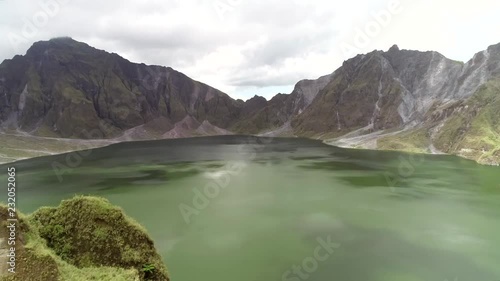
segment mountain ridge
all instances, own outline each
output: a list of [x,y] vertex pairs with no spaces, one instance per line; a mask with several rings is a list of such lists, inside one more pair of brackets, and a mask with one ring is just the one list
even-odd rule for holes
[[[437,151],[463,156],[487,164],[500,163],[500,130],[494,114],[499,97],[496,80],[500,78],[500,44],[491,45],[485,50],[477,53],[466,63],[454,61],[435,51],[422,52],[402,49],[395,45],[385,52],[378,50],[353,57],[332,73],[318,78],[299,81],[290,94],[278,94],[269,100],[256,96],[246,101],[232,99],[229,95],[185,75],[169,67],[132,63],[116,54],[96,49],[86,44],[67,38],[36,42],[24,56],[17,56],[0,64],[0,118],[3,131],[49,137],[78,138],[108,138],[122,140],[154,139],[238,133],[271,136],[296,136],[324,139],[327,143],[349,147],[405,150],[431,153]],[[407,143],[408,135],[423,133],[422,143]],[[85,136],[81,131],[93,131],[92,137]]]

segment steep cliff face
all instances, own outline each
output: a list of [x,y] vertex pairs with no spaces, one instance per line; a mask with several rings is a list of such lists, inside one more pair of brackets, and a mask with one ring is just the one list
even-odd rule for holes
[[112,137],[114,141],[171,138],[239,133],[269,136],[301,136],[325,139],[330,143],[343,146],[406,150],[424,152],[444,152],[462,155],[486,163],[498,163],[498,105],[500,70],[500,43],[478,53],[467,63],[453,61],[436,52],[401,50],[395,45],[387,51],[375,51],[349,59],[333,73],[314,80],[303,80],[297,83],[292,93],[275,95],[270,101],[257,96],[246,101],[232,99],[223,93],[170,68],[131,63],[117,55],[98,50],[69,38],[61,38],[33,44],[25,56],[17,56],[0,64],[0,130],[31,135],[91,139]]
[[400,126],[403,122],[395,110],[402,99],[401,94],[401,86],[394,78],[394,72],[386,58],[382,56],[380,52],[376,51],[366,55],[360,55],[348,61],[344,62],[343,66],[334,72],[332,81],[323,88],[306,110],[291,122],[297,134],[309,136],[322,136],[326,134],[333,136],[339,136],[363,128],[370,130],[374,128],[387,128]]
[[230,129],[239,133],[245,133],[258,134],[270,136],[292,136],[293,132],[290,124],[292,119],[296,116],[300,115],[312,102],[321,89],[323,89],[332,79],[333,75],[327,75],[314,80],[302,80],[297,83],[291,94],[278,94],[268,101],[265,98],[256,96],[244,102],[238,119]]
[[342,67],[335,72],[333,81],[326,86],[308,109],[294,123],[299,132],[315,134],[329,131],[341,134],[364,127],[374,130],[416,125],[422,122],[430,109],[438,103],[448,103],[468,98],[483,84],[490,78],[495,68],[488,51],[477,54],[474,59],[466,64],[450,60],[436,52],[423,52],[400,50],[397,46],[393,46],[388,52],[375,51],[366,55],[360,55],[345,62]]
[[455,154],[476,160],[483,163],[491,164],[500,163],[500,79],[493,79],[482,85],[474,95],[469,100],[455,104],[454,112],[450,117],[434,125],[431,130],[431,143],[439,149],[447,153]]
[[361,55],[347,61],[335,72],[333,81],[323,89],[307,110],[292,123],[297,134],[326,138],[335,138],[331,143],[348,146],[405,150],[424,152],[442,151],[447,153],[458,154],[487,163],[498,163],[499,130],[494,116],[490,115],[499,109],[496,102],[500,94],[496,82],[500,75],[499,45],[495,45],[482,52],[478,53],[466,64],[450,60],[435,52],[422,52],[401,50],[395,45],[387,52],[376,51],[366,55]]
[[288,104],[291,104],[291,116],[296,115],[300,115],[313,101],[321,90],[327,86],[331,82],[333,78],[333,74],[329,74],[321,77],[315,80],[303,80],[298,82],[295,87],[288,100]]
[[83,138],[114,137],[126,130],[145,124],[159,118],[168,120],[167,130],[173,128],[174,124],[189,115],[201,121],[207,120],[215,126],[226,127],[238,116],[237,103],[227,95],[202,83],[193,80],[181,73],[170,68],[131,63],[117,55],[98,50],[69,38],[59,38],[48,41],[35,43],[24,56],[17,56],[10,60],[4,61],[0,67],[0,115],[4,129],[14,129],[39,135]]

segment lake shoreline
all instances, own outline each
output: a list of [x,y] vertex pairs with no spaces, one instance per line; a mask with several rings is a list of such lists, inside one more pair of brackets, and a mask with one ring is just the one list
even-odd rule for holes
[[[327,139],[296,136],[291,137],[250,135],[226,135],[204,136],[196,136],[184,138],[156,139],[118,141],[115,139],[73,139],[51,138],[40,137],[36,136],[11,134],[0,133],[0,140],[7,137],[9,141],[23,144],[27,141],[36,141],[36,144],[45,144],[44,141],[50,142],[50,149],[40,150],[30,150],[25,148],[15,147],[8,148],[12,151],[21,151],[29,154],[22,157],[14,155],[4,152],[0,154],[0,165],[11,164],[15,163],[19,161],[32,159],[46,156],[57,155],[81,151],[106,147],[122,143],[131,143],[157,141],[191,139],[227,136],[242,136],[273,139],[281,139],[294,138],[320,141],[326,145],[342,148],[363,150],[386,151],[390,151],[430,155],[447,155],[454,156],[473,161],[481,165],[490,166],[500,166],[500,163],[480,161],[464,155],[441,152],[437,153],[430,148],[430,152],[422,151],[415,152],[415,151],[400,149],[379,149],[370,145],[355,143],[351,143],[341,139]],[[65,145],[58,146],[57,142],[60,142]],[[32,156],[28,152],[33,152]],[[11,159],[8,161],[4,160]]]

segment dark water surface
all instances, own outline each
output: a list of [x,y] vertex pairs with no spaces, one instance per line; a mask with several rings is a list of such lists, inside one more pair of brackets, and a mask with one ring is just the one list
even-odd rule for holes
[[[118,205],[147,228],[165,260],[174,281],[277,281],[281,280],[342,281],[392,280],[397,281],[491,281],[500,280],[500,168],[479,165],[454,156],[413,155],[401,153],[342,149],[325,145],[318,141],[299,139],[263,139],[239,136],[125,143],[91,151],[26,160],[17,163],[18,207],[26,213],[45,205],[58,205],[61,200],[80,194],[103,196]],[[325,241],[336,247],[322,248]],[[5,202],[6,192],[2,192],[0,200]],[[6,171],[0,180],[6,182]]]

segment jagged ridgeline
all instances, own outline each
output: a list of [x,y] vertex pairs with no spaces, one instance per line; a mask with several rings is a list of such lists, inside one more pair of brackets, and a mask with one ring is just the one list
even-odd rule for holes
[[436,52],[424,52],[401,50],[395,45],[387,52],[377,51],[348,60],[339,69],[334,72],[332,81],[320,91],[310,106],[300,115],[294,118],[292,125],[297,135],[336,139],[332,143],[349,146],[401,150],[417,152],[429,152],[440,151],[464,156],[481,162],[494,164],[500,162],[500,91],[498,85],[500,78],[500,43],[478,53],[467,63],[453,61]]
[[[16,274],[0,271],[0,281],[26,281],[30,280],[49,281],[85,281],[89,280],[110,281],[169,281],[167,270],[155,248],[152,240],[142,226],[124,214],[123,210],[110,204],[106,199],[80,196],[72,199],[63,201],[58,207],[52,208],[44,207],[29,215],[18,214],[19,224],[16,239]],[[0,231],[0,245],[3,250],[6,246],[7,228],[7,207],[0,205],[1,226]]]
[[256,134],[270,136],[294,136],[324,139],[336,145],[361,148],[401,150],[417,152],[442,152],[460,155],[484,163],[495,164],[500,162],[499,88],[500,74],[500,43],[478,53],[467,64],[451,60],[436,52],[401,50],[395,45],[388,52],[376,51],[349,59],[333,73],[314,80],[299,81],[291,94],[278,94],[269,101],[257,96],[246,101],[233,99],[224,93],[205,84],[195,81],[171,68],[132,63],[117,55],[105,52],[69,38],[58,38],[33,44],[25,55],[6,60],[0,66],[0,127],[4,131],[38,136],[72,138],[111,138],[116,141],[234,134]]
[[59,38],[48,41],[35,43],[27,52],[25,56],[17,56],[2,63],[0,67],[0,87],[3,97],[0,101],[1,117],[5,127],[18,128],[36,135],[84,138],[114,137],[126,130],[145,124],[152,133],[169,131],[178,122],[190,115],[202,121],[206,120],[216,126],[226,128],[235,117],[237,102],[222,92],[194,80],[170,68],[132,63],[115,54],[105,52],[68,38]]
[[233,132],[244,133],[257,133],[282,126],[294,115],[299,113],[312,101],[318,90],[329,81],[325,78],[320,80],[317,86],[305,81],[298,85],[297,92],[291,95],[278,95],[273,100],[260,102],[235,100],[220,91],[205,84],[195,81],[171,68],[132,63],[116,54],[108,53],[69,38],[58,38],[47,41],[37,42],[23,56],[16,56],[10,60],[5,60],[0,66],[0,118],[4,131],[16,130],[39,136],[73,138],[108,138],[124,136],[134,139],[185,137],[200,135],[219,135]]

